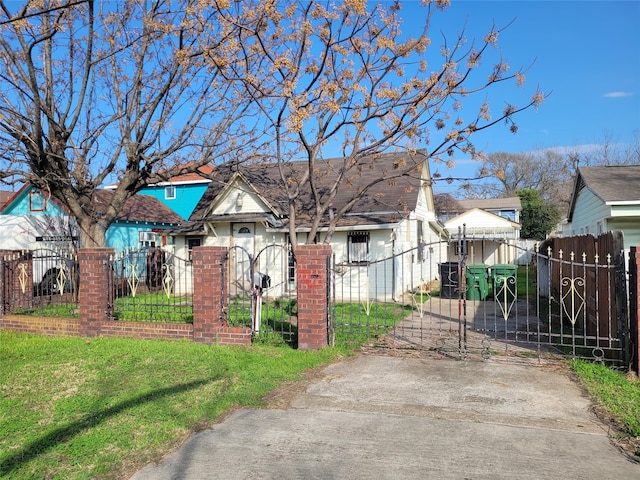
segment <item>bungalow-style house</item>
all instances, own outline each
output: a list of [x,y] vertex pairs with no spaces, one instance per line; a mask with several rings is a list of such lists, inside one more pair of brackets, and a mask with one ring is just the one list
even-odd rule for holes
[[[197,172],[190,173],[174,176],[166,181],[151,185],[148,185],[139,191],[137,195],[148,195],[154,197],[172,210],[184,219],[189,219],[194,210],[211,182],[209,178],[214,169],[212,165],[204,165],[199,167]],[[116,184],[105,187],[107,189],[116,189]]]
[[[520,226],[519,221],[522,208],[519,196],[507,198],[463,200],[440,214],[440,218],[444,220],[444,225],[455,244],[463,231],[467,241],[466,245],[467,263],[474,264],[496,264],[515,263],[520,255],[516,246],[520,236]],[[449,261],[458,261],[458,248],[450,250],[450,256]]]
[[625,251],[628,251],[630,246],[640,244],[640,193],[637,188],[640,183],[640,165],[616,165],[608,166],[579,167],[575,180],[568,213],[567,222],[564,226],[563,235],[567,236],[591,234],[596,236],[609,231],[623,231]]
[[[361,160],[356,172],[341,184],[332,206],[337,211],[351,198],[358,197],[358,201],[336,224],[335,232],[330,240],[338,270],[338,281],[348,282],[354,267],[358,267],[359,291],[368,290],[373,297],[375,288],[396,294],[436,278],[438,265],[446,254],[440,252],[440,240],[445,232],[435,216],[428,165],[424,154],[392,153]],[[250,257],[256,257],[268,244],[286,246],[289,242],[289,205],[277,165],[263,163],[236,167],[218,166],[211,176],[212,181],[187,223],[172,231],[175,236],[175,255],[186,258],[193,247],[201,245],[242,248]],[[314,215],[310,194],[307,190],[300,197],[301,204],[296,214],[296,233],[299,243],[305,243]],[[317,189],[324,192],[337,181],[333,164],[343,160],[322,160],[317,167]],[[371,263],[393,258],[394,265],[387,270],[384,289],[380,287],[379,279],[372,279]],[[307,166],[306,162],[292,162],[287,165],[290,181],[294,181]],[[282,289],[292,288],[295,277],[289,269],[289,279],[272,279]],[[315,243],[323,242],[329,223],[329,216],[324,216]],[[384,179],[368,190],[359,196],[362,187],[373,178]],[[396,171],[415,165],[412,174],[391,178]],[[396,255],[413,249],[408,255]]]
[[[26,184],[0,209],[0,224],[12,225],[12,232],[18,223],[25,239],[21,244],[30,245],[29,249],[35,249],[39,246],[59,245],[78,238],[74,222],[65,208],[57,200]],[[167,239],[166,230],[183,222],[182,218],[155,198],[147,195],[136,195],[127,202],[115,221],[106,232],[106,246],[121,250],[165,244]],[[94,200],[98,206],[107,204],[112,193],[108,190],[96,190]],[[0,233],[0,249],[10,249],[9,229],[5,229],[6,234]]]

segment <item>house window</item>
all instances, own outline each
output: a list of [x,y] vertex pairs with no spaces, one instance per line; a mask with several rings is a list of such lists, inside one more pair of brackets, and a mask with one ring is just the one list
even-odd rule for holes
[[165,199],[175,199],[176,197],[176,190],[175,186],[170,185],[165,187]]
[[46,198],[39,192],[29,192],[29,212],[42,212],[46,211]]
[[368,261],[369,247],[369,232],[354,232],[348,234],[348,263],[362,263]]
[[511,221],[516,221],[516,212],[513,210],[502,210],[499,212],[499,216],[500,216]]
[[424,243],[423,220],[417,220],[417,261],[420,262],[424,261],[425,257],[424,252],[425,247]]
[[192,251],[194,247],[197,247],[202,245],[202,239],[199,237],[193,237],[187,239],[188,258],[190,262],[192,259]]
[[287,258],[288,265],[287,266],[287,283],[288,288],[295,288],[296,272],[296,263],[290,236],[286,233]]

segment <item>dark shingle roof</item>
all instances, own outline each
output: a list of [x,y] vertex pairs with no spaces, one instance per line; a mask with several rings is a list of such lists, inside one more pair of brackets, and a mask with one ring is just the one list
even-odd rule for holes
[[[138,221],[154,223],[159,223],[178,224],[185,221],[180,216],[153,196],[137,194],[127,200],[117,217],[117,221]],[[109,203],[114,192],[111,190],[105,190],[101,189],[95,191],[93,199],[96,204],[96,211],[99,212],[103,211]]]
[[[358,201],[338,223],[338,226],[356,225],[364,222],[373,224],[396,222],[405,217],[416,207],[421,181],[422,166],[427,158],[422,154],[392,153],[361,159],[344,179],[332,204],[335,210],[341,209],[352,197],[358,197]],[[227,185],[236,171],[243,176],[270,205],[279,213],[285,217],[288,213],[288,201],[277,165],[273,163],[234,166],[224,165],[217,168],[211,176],[212,182],[190,217],[191,221],[204,221],[208,219],[211,204]],[[318,160],[315,171],[316,187],[321,196],[326,197],[338,179],[338,167],[345,159]],[[300,199],[301,204],[297,214],[298,226],[303,227],[310,225],[315,210],[312,198],[308,188],[302,192]],[[291,162],[284,165],[289,183],[293,185],[300,179],[308,166],[306,162]],[[407,169],[412,169],[411,175],[398,176],[400,172]],[[361,194],[373,180],[378,182]]]
[[640,193],[638,186],[640,183],[640,165],[618,165],[614,166],[584,167],[578,168],[582,183],[581,187],[585,185],[606,203],[611,202],[623,202],[636,201],[640,202]]

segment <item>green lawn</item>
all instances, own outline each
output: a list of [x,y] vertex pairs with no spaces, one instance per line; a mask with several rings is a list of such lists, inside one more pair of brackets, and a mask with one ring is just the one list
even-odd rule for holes
[[[125,478],[151,461],[157,460],[180,444],[193,433],[209,426],[231,408],[244,405],[262,405],[264,395],[285,381],[299,379],[305,370],[326,364],[351,353],[348,349],[328,348],[317,351],[297,351],[286,346],[256,345],[249,347],[230,347],[208,346],[185,341],[144,340],[103,338],[57,338],[0,331],[0,477],[26,479],[60,479]],[[621,373],[601,365],[577,360],[570,364],[598,403],[617,419],[624,435],[640,446],[640,384]],[[640,458],[640,447],[635,454]]]
[[329,348],[318,351],[298,351],[285,346],[217,347],[182,341],[141,340],[101,338],[54,338],[0,331],[0,477],[27,479],[60,479],[123,478],[182,443],[189,435],[208,426],[231,408],[242,405],[260,405],[265,394],[285,381],[300,378],[302,371],[331,362],[347,352]]
[[572,368],[579,378],[581,382],[598,405],[606,411],[608,416],[614,419],[618,430],[617,435],[621,437],[624,443],[628,444],[632,454],[640,461],[640,381],[637,377],[612,369],[601,363],[596,363],[576,359],[569,362]]

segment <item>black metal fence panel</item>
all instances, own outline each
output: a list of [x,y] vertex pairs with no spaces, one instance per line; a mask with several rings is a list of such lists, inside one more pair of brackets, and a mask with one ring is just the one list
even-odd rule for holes
[[193,323],[193,269],[189,260],[175,256],[172,251],[157,247],[149,247],[140,249],[120,251],[111,258],[109,274],[113,292],[112,313],[113,319],[123,321],[172,323]]
[[4,313],[61,317],[78,317],[78,295],[81,278],[75,248],[66,246],[58,248],[43,248],[11,254],[3,258],[1,272],[3,279],[2,306]]

